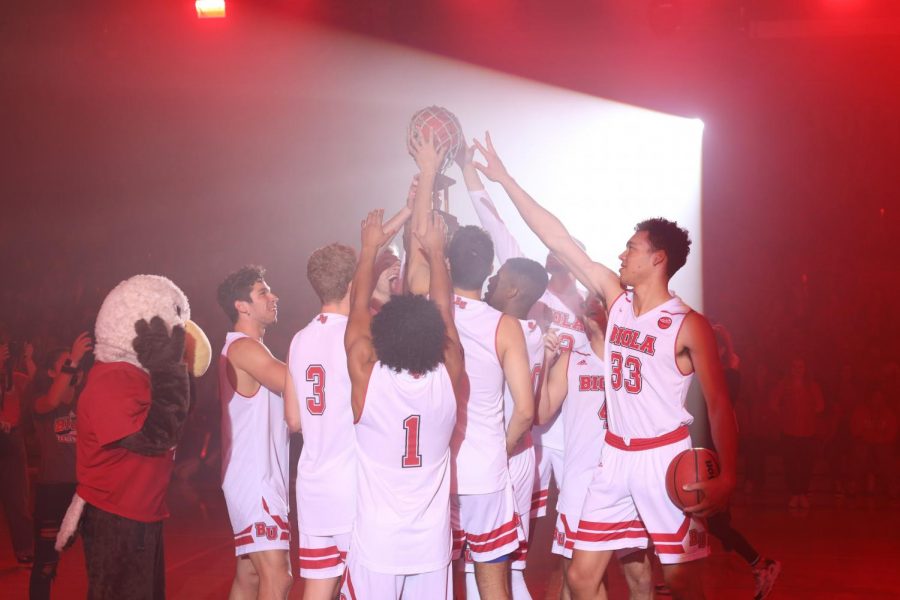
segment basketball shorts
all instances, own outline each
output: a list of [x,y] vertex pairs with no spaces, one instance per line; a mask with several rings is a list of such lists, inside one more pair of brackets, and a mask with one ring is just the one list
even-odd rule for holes
[[452,577],[450,565],[438,570],[419,574],[400,575],[379,573],[368,569],[358,561],[354,560],[354,553],[348,556],[347,566],[341,586],[340,600],[402,599],[407,600],[452,600]]
[[281,498],[268,498],[260,496],[253,501],[244,495],[236,499],[226,492],[225,496],[227,509],[234,533],[235,553],[237,557],[255,552],[270,550],[289,550],[290,532],[286,504]]
[[512,485],[508,483],[503,489],[494,493],[465,495],[451,494],[451,523],[453,531],[453,560],[462,557],[462,550],[466,547],[473,562],[486,562],[512,554],[518,549],[521,541],[525,540],[523,529],[516,512]]
[[665,475],[670,462],[679,453],[691,447],[691,441],[686,428],[682,428],[658,438],[642,440],[634,439],[629,446],[620,438],[608,432],[601,456],[600,468],[596,469],[583,507],[574,546],[577,550],[600,551],[627,548],[646,548],[650,539],[661,563],[670,564],[693,561],[708,556],[710,552],[704,521],[686,515],[669,500],[665,484]]
[[[534,448],[529,448],[509,458],[509,470],[513,491],[516,513],[522,528],[522,538],[517,549],[510,556],[511,568],[515,570],[524,570],[526,565],[530,527],[530,510],[533,492],[537,483],[537,475]],[[468,548],[464,554],[465,560],[465,573],[474,572],[474,563],[470,552]]]
[[557,490],[562,479],[564,451],[536,445],[535,449],[539,481],[538,487],[533,496],[531,508],[531,518],[538,518],[546,515],[550,484],[552,474]]
[[[570,518],[566,515],[561,513],[557,517],[557,523],[551,548],[551,552],[568,559],[572,558],[577,531],[570,527],[570,522],[578,522],[578,519]],[[642,550],[642,548],[625,548],[614,551],[617,558],[622,558],[636,551]]]
[[300,576],[307,579],[327,579],[341,576],[345,569],[345,561],[351,538],[351,532],[326,536],[307,535],[300,531],[298,549]]

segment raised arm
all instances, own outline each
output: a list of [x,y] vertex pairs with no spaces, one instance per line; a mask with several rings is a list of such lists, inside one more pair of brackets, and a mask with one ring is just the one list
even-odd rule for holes
[[61,370],[55,377],[46,395],[40,397],[35,400],[34,411],[39,414],[44,414],[52,411],[62,404],[67,404],[71,403],[74,395],[71,391],[77,382],[75,378],[78,376],[78,369],[82,358],[92,349],[92,341],[88,332],[82,332],[73,343],[67,363],[71,364],[69,370]]
[[610,303],[621,293],[621,284],[617,274],[606,266],[593,261],[576,243],[560,220],[540,205],[511,177],[494,149],[490,135],[486,132],[486,147],[476,140],[472,141],[485,158],[486,164],[475,162],[475,167],[489,179],[501,184],[520,214],[531,229],[589,291],[600,294]]
[[545,336],[543,368],[546,376],[542,377],[536,421],[539,425],[543,425],[551,421],[559,411],[568,393],[567,371],[571,352],[560,353],[560,342],[555,330],[549,330]]
[[415,234],[423,235],[428,225],[428,220],[432,210],[432,197],[435,178],[445,152],[438,152],[434,145],[430,129],[426,127],[422,131],[421,140],[412,142],[411,150],[419,168],[418,183],[412,212],[411,223],[413,235],[409,241],[410,247],[408,252],[407,275],[408,290],[414,294],[427,294],[429,289],[429,277],[428,260],[424,253],[420,251],[421,246]]
[[721,472],[719,476],[708,481],[685,485],[686,490],[701,489],[704,493],[703,500],[697,505],[685,507],[685,511],[703,517],[725,509],[736,481],[737,426],[713,331],[705,317],[693,311],[686,317],[676,342],[677,353],[687,352],[699,382],[706,402],[711,433],[719,458]]
[[507,451],[511,454],[523,436],[532,426],[535,409],[535,400],[527,351],[524,335],[518,320],[509,315],[502,315],[498,329],[497,338],[498,353],[506,381],[513,399],[513,410],[507,425]]
[[396,230],[385,230],[382,224],[383,210],[379,209],[370,212],[361,224],[361,239],[362,243],[356,271],[351,285],[350,302],[350,312],[344,340],[348,363],[348,369],[351,380],[351,400],[354,419],[358,419],[363,408],[365,391],[373,368],[377,358],[372,341],[370,329],[372,316],[368,306],[375,284],[374,264],[379,249],[396,234]]

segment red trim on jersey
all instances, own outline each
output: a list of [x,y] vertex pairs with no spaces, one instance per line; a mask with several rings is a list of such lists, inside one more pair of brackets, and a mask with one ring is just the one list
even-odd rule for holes
[[605,439],[607,444],[620,450],[631,451],[639,451],[662,447],[688,438],[690,434],[688,427],[684,425],[673,431],[654,438],[634,438],[630,440],[631,444],[627,444],[624,439],[607,430]]
[[687,312],[689,313],[685,313],[685,318],[681,322],[676,333],[674,344],[673,353],[676,369],[679,374],[686,377],[693,374],[693,370],[688,373],[683,373],[677,361],[678,354],[677,352],[678,338],[690,312],[694,312],[692,311]]

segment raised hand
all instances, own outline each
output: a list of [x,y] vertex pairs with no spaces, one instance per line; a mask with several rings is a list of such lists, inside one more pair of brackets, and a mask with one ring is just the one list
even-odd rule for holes
[[70,360],[74,365],[78,365],[83,357],[92,350],[93,342],[87,330],[78,336],[73,343],[70,352]]
[[361,242],[363,247],[372,249],[376,251],[393,238],[399,228],[392,227],[390,231],[385,230],[383,224],[384,209],[376,209],[369,212],[366,218],[361,223]]
[[135,329],[137,336],[133,342],[133,346],[141,365],[149,371],[168,369],[183,362],[185,339],[184,327],[175,325],[169,335],[166,324],[160,317],[154,316],[149,323],[144,318],[135,323]]
[[502,183],[502,180],[509,178],[509,173],[496,152],[491,139],[490,132],[485,132],[485,145],[482,145],[477,139],[473,139],[473,144],[485,159],[485,163],[474,162],[474,167],[492,181]]
[[421,129],[421,134],[418,139],[412,139],[410,146],[410,151],[414,158],[417,165],[422,173],[436,174],[444,159],[446,148],[439,151],[435,145],[435,141],[431,129],[426,126]]

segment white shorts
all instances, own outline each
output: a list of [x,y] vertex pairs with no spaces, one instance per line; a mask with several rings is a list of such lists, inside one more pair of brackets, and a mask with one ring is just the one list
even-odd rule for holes
[[451,523],[453,531],[453,560],[459,558],[465,546],[474,562],[487,562],[513,553],[518,549],[521,541],[526,539],[515,508],[512,486],[508,483],[503,490],[487,494],[458,495],[451,493]]
[[546,516],[551,476],[552,473],[557,490],[562,479],[564,451],[536,445],[535,449],[539,481],[538,488],[532,497],[531,518]]
[[[290,528],[286,511],[282,515],[280,510],[270,510],[270,505],[263,496],[258,501],[236,506],[237,502],[228,502],[230,496],[226,495],[226,504],[234,532],[235,554],[239,556],[267,550],[289,550],[290,538]],[[272,506],[284,505],[280,501],[277,505],[273,500]]]
[[669,500],[665,484],[665,475],[671,460],[679,453],[691,447],[691,441],[686,428],[681,429],[652,440],[634,440],[627,447],[621,439],[607,432],[606,443],[602,451],[600,466],[595,472],[582,511],[574,546],[578,550],[599,551],[633,547],[646,549],[649,535],[661,563],[670,564],[692,561],[710,555],[705,522],[686,515]]
[[380,573],[371,571],[354,559],[352,552],[348,559],[344,578],[341,585],[340,600],[372,600],[393,599],[416,600],[449,600],[453,599],[452,586],[452,577],[449,563],[442,569],[425,573],[401,575]]
[[[523,539],[519,541],[519,546],[510,556],[512,570],[524,570],[526,565],[530,527],[530,510],[533,492],[537,484],[537,476],[534,448],[530,447],[525,450],[509,458],[509,471],[513,490],[516,513],[522,528]],[[474,563],[469,549],[465,553],[465,573],[474,572]]]
[[[573,520],[561,512],[557,516],[557,521],[552,543],[551,552],[569,559],[572,558],[574,544],[577,531],[577,524],[574,529],[569,524]],[[577,518],[573,521],[577,522]]]
[[319,536],[307,535],[300,531],[298,546],[299,568],[301,577],[307,579],[326,579],[340,577],[345,569],[345,561],[351,538],[350,532],[328,536]]

